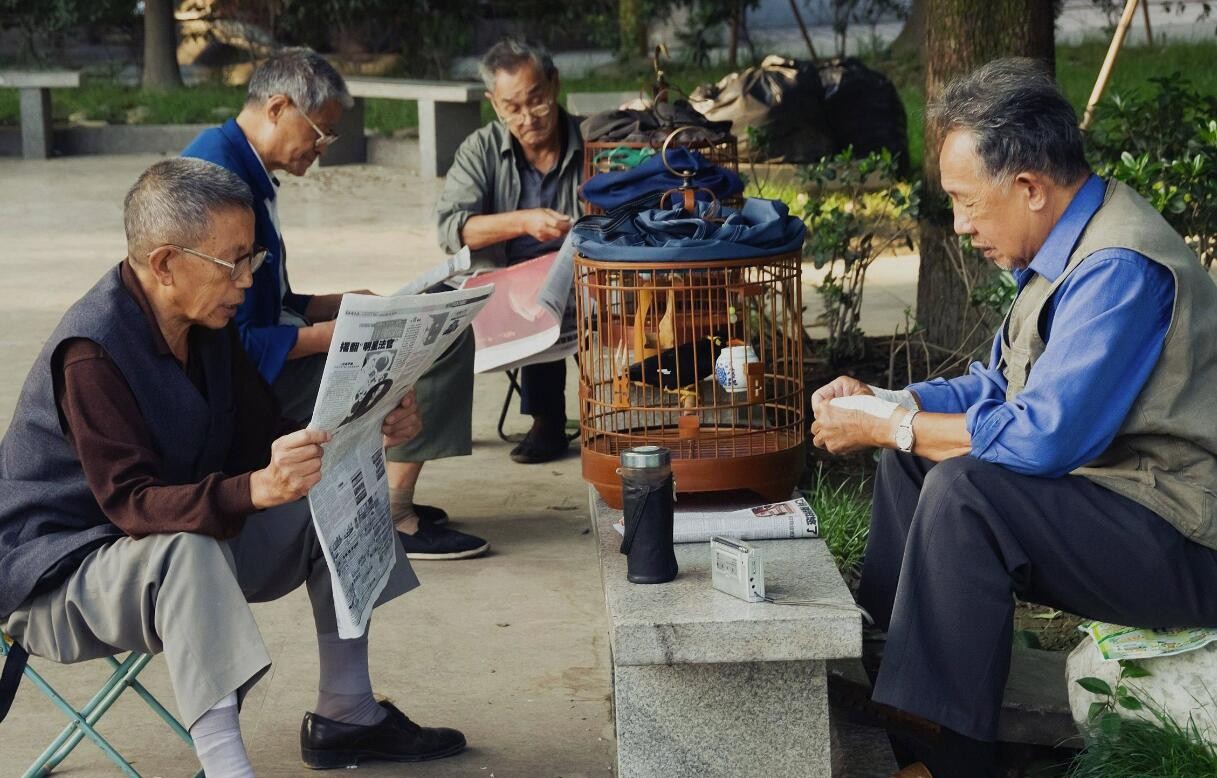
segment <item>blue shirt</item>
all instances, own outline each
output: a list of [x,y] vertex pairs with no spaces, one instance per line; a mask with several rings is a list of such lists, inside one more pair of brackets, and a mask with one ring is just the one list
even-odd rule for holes
[[[1048,303],[1043,338],[1047,346],[1032,368],[1025,389],[1009,402],[1005,398],[1007,383],[1000,370],[1001,331],[995,337],[988,366],[973,362],[967,375],[952,380],[938,379],[909,386],[926,412],[965,414],[972,445],[971,456],[1029,475],[1059,477],[1093,460],[1108,448],[1158,361],[1170,323],[1174,299],[1174,278],[1168,269],[1138,253],[1124,248],[1108,248],[1088,256],[1057,289]],[[1065,269],[1075,245],[1104,198],[1106,184],[1093,174],[1079,191],[1027,268],[1014,271],[1020,292],[1035,273],[1054,282]]]
[[235,317],[245,350],[261,375],[271,384],[278,377],[290,351],[296,344],[298,329],[297,325],[280,321],[284,306],[303,314],[312,296],[293,293],[289,286],[280,282],[286,278],[280,266],[285,262],[285,249],[266,204],[275,200],[277,192],[271,177],[251,147],[235,120],[229,119],[220,127],[205,130],[183,150],[182,156],[199,158],[225,167],[244,181],[254,194],[255,241],[269,251],[263,265],[254,275],[253,283]]

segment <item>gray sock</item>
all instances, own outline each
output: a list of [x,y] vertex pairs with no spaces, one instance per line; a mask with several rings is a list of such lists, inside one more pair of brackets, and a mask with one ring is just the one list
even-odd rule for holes
[[235,694],[231,694],[202,715],[189,730],[199,760],[208,778],[254,778],[254,772],[248,758],[240,733],[238,711]]
[[335,633],[318,634],[320,673],[316,714],[332,720],[358,725],[375,725],[387,717],[387,711],[377,703],[373,695],[368,666],[368,641],[367,632],[362,638],[342,639]]

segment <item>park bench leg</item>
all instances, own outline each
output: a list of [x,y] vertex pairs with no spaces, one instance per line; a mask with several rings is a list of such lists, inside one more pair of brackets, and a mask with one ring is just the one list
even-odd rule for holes
[[451,166],[457,149],[468,136],[481,127],[481,103],[447,103],[421,99],[418,103],[419,131],[419,175],[423,177],[443,177]]
[[364,163],[367,159],[367,144],[364,125],[365,107],[364,99],[356,97],[351,108],[344,111],[336,129],[339,139],[326,150],[319,160],[319,166],[329,166]]
[[20,113],[23,155],[24,159],[46,159],[50,155],[52,143],[51,101],[49,88],[21,88],[20,93]]
[[697,775],[705,778],[747,775],[808,778],[829,778],[831,774],[830,751],[830,726],[825,665],[823,661],[779,661],[773,662],[614,666],[614,689],[619,778],[656,778],[675,775]]

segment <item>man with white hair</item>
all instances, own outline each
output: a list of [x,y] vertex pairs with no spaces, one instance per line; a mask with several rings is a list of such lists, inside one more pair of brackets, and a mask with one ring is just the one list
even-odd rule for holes
[[[340,74],[321,56],[306,48],[288,48],[259,64],[251,76],[245,105],[237,117],[200,134],[182,153],[217,163],[238,175],[253,190],[257,240],[269,253],[236,317],[245,349],[278,396],[285,416],[304,423],[312,414],[342,294],[303,295],[292,291],[286,267],[286,249],[278,212],[278,170],[301,177],[335,140],[341,114],[354,103]],[[420,379],[417,390],[425,430],[418,438],[391,450],[388,456],[395,524],[410,559],[459,559],[480,555],[489,548],[486,540],[443,526],[448,514],[437,507],[413,504],[414,486],[423,462],[472,453],[472,381],[474,342],[469,330]]]
[[[814,444],[836,454],[883,447],[858,599],[888,636],[873,700],[933,722],[940,733],[926,742],[894,737],[904,762],[923,761],[900,775],[971,778],[997,776],[994,742],[1011,656],[1015,596],[1093,619],[1138,627],[1217,626],[1217,418],[1210,400],[1217,374],[1217,287],[1186,243],[1145,200],[1119,181],[1104,181],[1089,171],[1075,112],[1041,64],[1023,59],[997,60],[950,84],[930,108],[929,119],[942,129],[941,184],[953,205],[955,231],[1017,280],[1018,295],[995,337],[988,365],[978,362],[962,377],[930,380],[893,393],[843,376],[813,393]],[[833,400],[857,396],[873,413]]]
[[[451,756],[464,748],[466,739],[457,730],[419,727],[395,707],[372,696],[367,637],[339,638],[330,576],[305,497],[319,479],[325,432],[305,429],[277,414],[277,400],[242,349],[233,320],[267,253],[255,240],[251,192],[232,172],[202,160],[176,158],[157,163],[142,174],[124,200],[127,256],[68,310],[33,364],[0,447],[0,623],[20,648],[7,661],[30,654],[69,664],[128,650],[165,654],[171,685],[202,765],[210,778],[246,778],[253,775],[239,730],[238,705],[271,663],[248,603],[275,600],[305,584],[313,611],[320,668],[316,708],[304,716],[300,736],[303,761],[311,767],[354,766],[366,759],[413,761]],[[386,446],[416,436],[421,423],[409,393],[381,425]],[[378,605],[418,586],[410,565],[400,550]]]
[[[508,37],[487,50],[478,67],[498,119],[473,133],[459,146],[436,209],[440,246],[449,253],[468,245],[478,267],[506,267],[558,249],[581,211],[578,189],[581,182],[583,143],[578,123],[558,104],[559,74],[551,56],[542,46]],[[509,456],[520,464],[538,464],[558,459],[567,453],[565,394],[566,362],[562,360],[528,365],[520,369],[520,413],[532,417],[531,429]]]

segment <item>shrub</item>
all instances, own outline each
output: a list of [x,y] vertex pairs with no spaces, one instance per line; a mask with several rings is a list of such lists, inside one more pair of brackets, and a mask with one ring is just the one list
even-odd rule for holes
[[1099,174],[1123,181],[1144,196],[1189,243],[1207,269],[1217,257],[1217,96],[1199,94],[1180,73],[1169,76],[1150,79],[1157,89],[1151,93],[1142,90],[1119,96],[1100,106],[1097,123],[1089,141],[1093,165]]
[[839,363],[863,356],[865,341],[860,322],[864,285],[868,269],[879,256],[899,245],[913,249],[912,239],[920,187],[900,181],[897,176],[897,162],[887,149],[855,160],[851,147],[842,152],[805,168],[800,179],[805,188],[803,214],[808,230],[803,256],[813,260],[817,268],[826,270],[822,283],[817,288],[825,307],[821,322],[828,327],[827,356],[832,363]]

